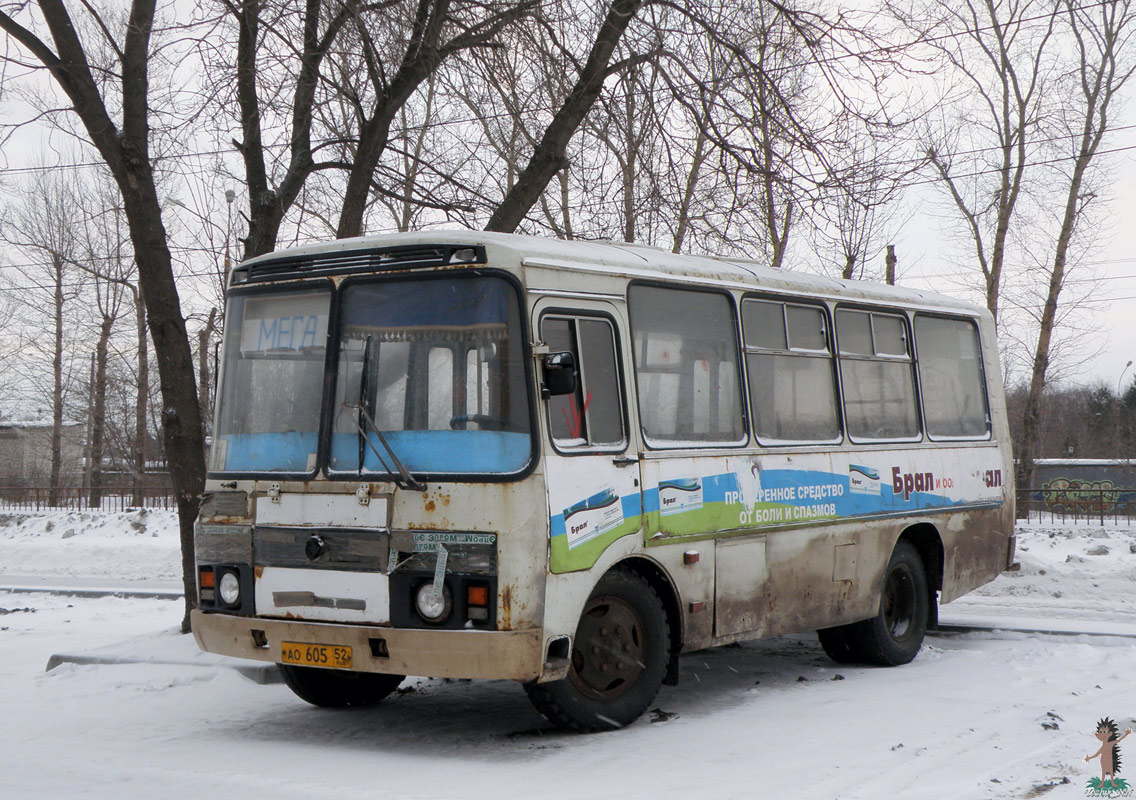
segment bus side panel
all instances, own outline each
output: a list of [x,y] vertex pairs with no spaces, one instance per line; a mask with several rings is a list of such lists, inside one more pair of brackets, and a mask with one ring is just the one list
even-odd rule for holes
[[928,564],[929,573],[943,572],[945,600],[991,580],[1005,567],[1009,530],[1001,466],[1004,452],[992,443],[954,444],[787,454],[650,458],[642,463],[646,546],[651,551],[665,542],[741,538],[748,540],[763,532],[763,545],[729,551],[737,558],[719,558],[715,587],[715,642],[831,626],[866,618],[877,613],[885,569],[898,538],[913,525],[928,525],[942,533],[947,564]]
[[767,556],[769,564],[769,576],[766,594],[768,601],[764,635],[774,636],[853,622],[872,616],[878,611],[883,571],[901,526],[896,520],[870,525],[859,522],[843,522],[816,528],[805,527],[770,531],[767,536]]
[[1013,524],[1013,506],[1009,505],[996,509],[977,509],[942,518],[940,528],[945,548],[945,560],[941,603],[949,602],[995,579],[1006,567],[1011,548]]

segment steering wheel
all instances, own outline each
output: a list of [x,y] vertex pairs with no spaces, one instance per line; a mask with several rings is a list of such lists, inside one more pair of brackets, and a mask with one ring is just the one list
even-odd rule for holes
[[482,429],[502,430],[508,425],[508,421],[499,417],[483,414],[463,414],[452,417],[449,424],[452,430],[459,430],[461,425],[465,425],[471,422],[476,424]]

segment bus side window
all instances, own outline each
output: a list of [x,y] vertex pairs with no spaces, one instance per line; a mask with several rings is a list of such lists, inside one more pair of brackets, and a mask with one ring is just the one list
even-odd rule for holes
[[841,309],[835,312],[845,415],[849,434],[854,441],[911,440],[919,438],[920,433],[915,390],[913,362],[905,320],[901,315],[855,310]]
[[742,406],[735,313],[732,298],[724,293],[632,284],[628,293],[641,426],[646,440],[652,447],[677,447],[742,444],[746,435]]
[[824,311],[821,307],[791,304],[773,301],[746,299],[741,303],[749,387],[755,432],[761,444],[782,444],[806,442],[838,442],[842,438],[837,409],[833,361]]
[[915,320],[916,341],[918,350],[918,367],[928,436],[935,439],[985,438],[991,430],[983,369],[977,328],[972,320],[935,317],[919,314]]
[[541,337],[553,352],[571,352],[575,356],[578,373],[577,390],[571,394],[551,397],[548,401],[549,424],[553,440],[559,449],[579,447],[622,449],[627,443],[613,327],[608,320],[598,317],[548,315],[541,320]]

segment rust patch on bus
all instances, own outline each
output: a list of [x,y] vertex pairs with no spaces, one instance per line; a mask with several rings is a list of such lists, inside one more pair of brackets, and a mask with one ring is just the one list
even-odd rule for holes
[[432,512],[436,510],[436,506],[434,500],[429,500],[425,503],[424,507],[427,512]]
[[507,585],[502,588],[500,599],[500,611],[498,619],[500,630],[510,630],[512,627],[512,598],[511,586]]
[[452,525],[448,519],[444,518],[436,522],[428,523],[419,523],[408,521],[405,526],[406,530],[417,531],[449,531]]
[[264,567],[259,565],[254,567],[254,574],[255,578],[259,579],[263,577]]

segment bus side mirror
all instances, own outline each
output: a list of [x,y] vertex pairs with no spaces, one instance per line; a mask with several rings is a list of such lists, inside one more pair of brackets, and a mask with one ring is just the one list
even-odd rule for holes
[[569,351],[549,353],[543,357],[543,378],[542,395],[546,398],[574,393],[577,386],[577,373],[574,355]]

